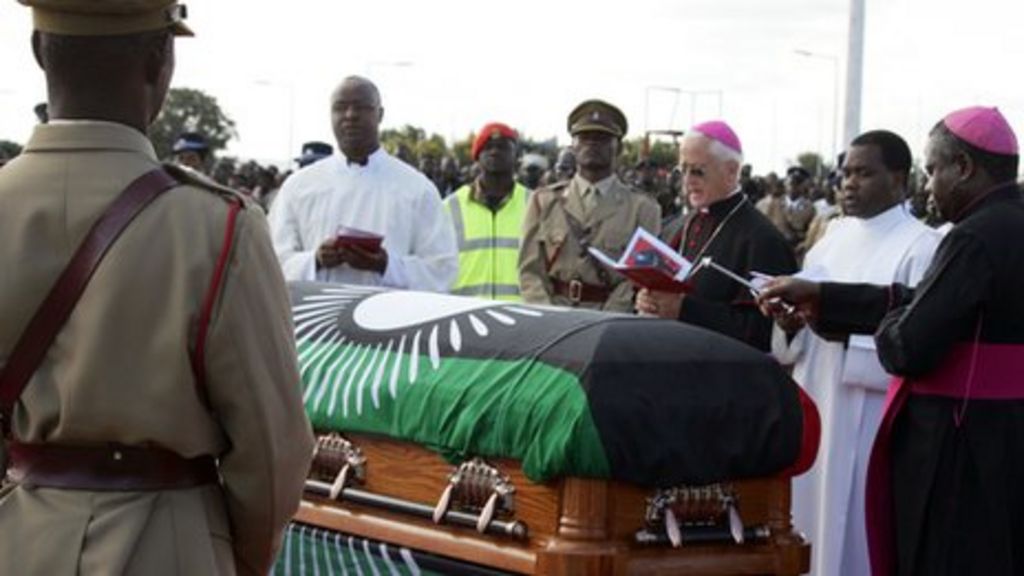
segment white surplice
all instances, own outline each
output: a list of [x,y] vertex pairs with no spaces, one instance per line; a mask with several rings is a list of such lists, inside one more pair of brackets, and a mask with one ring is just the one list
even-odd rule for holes
[[[447,292],[455,281],[458,271],[457,248],[453,225],[434,184],[422,174],[381,149],[368,156],[367,165],[349,164],[342,154],[337,153],[297,172],[286,181],[276,198],[269,215],[273,243],[287,281],[302,280],[367,285],[380,285],[424,291]],[[384,274],[354,269],[346,264],[330,269],[316,270],[315,255],[317,249],[325,240],[335,237],[340,226],[353,227],[383,235],[383,248],[388,252],[388,263]]]
[[[847,346],[840,342],[828,342],[807,329],[801,330],[789,344],[777,326],[773,335],[773,352],[782,363],[794,363],[793,377],[815,401],[822,418],[822,438],[816,463],[808,473],[794,479],[792,503],[795,527],[810,539],[812,546],[811,574],[819,576],[864,576],[869,574],[864,511],[867,466],[874,437],[879,425],[890,378],[878,361],[873,337],[869,335],[850,335]],[[930,264],[941,237],[937,232],[912,217],[901,203],[870,219],[844,217],[833,222],[824,236],[806,255],[802,276],[817,280],[887,285],[895,282],[914,287]]]

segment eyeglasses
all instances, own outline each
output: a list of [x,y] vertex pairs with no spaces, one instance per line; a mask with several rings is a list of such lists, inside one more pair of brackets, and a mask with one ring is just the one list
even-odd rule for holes
[[684,164],[678,166],[680,174],[684,177],[689,176],[697,178],[704,178],[706,175],[706,168],[702,166],[695,166]]

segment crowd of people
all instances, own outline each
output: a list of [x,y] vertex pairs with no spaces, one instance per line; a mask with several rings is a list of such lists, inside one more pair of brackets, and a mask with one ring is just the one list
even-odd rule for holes
[[[778,358],[818,406],[824,430],[816,467],[793,482],[794,523],[812,541],[814,575],[1022,574],[1024,468],[1017,462],[1024,436],[1022,259],[1018,245],[1024,224],[1016,135],[996,108],[970,107],[943,116],[930,132],[923,160],[927,180],[913,178],[911,147],[893,131],[872,130],[856,136],[829,175],[794,166],[783,175],[753,176],[739,134],[723,119],[698,122],[681,136],[676,166],[619,165],[628,117],[608,101],[586,100],[566,113],[571,145],[549,156],[521,151],[521,134],[506,122],[489,122],[476,133],[466,167],[449,158],[415,158],[380,145],[383,97],[369,78],[345,77],[329,97],[334,144],[304,144],[295,171],[213,159],[202,134],[183,133],[173,146],[175,165],[162,167],[144,133],[161,108],[173,70],[175,37],[191,35],[182,9],[169,0],[113,1],[99,7],[83,1],[21,0],[34,11],[33,49],[47,80],[51,107],[20,156],[0,168],[0,263],[19,274],[5,279],[0,308],[0,420],[12,483],[0,489],[0,573],[65,573],[80,560],[104,572],[148,573],[170,562],[189,573],[268,573],[284,525],[296,509],[313,442],[301,399],[285,280],[371,285],[648,316],[719,332]],[[640,227],[661,238],[669,248],[693,263],[709,261],[759,285],[753,288],[711,267],[696,266],[681,291],[637,286],[599,262],[591,248],[618,257]]]
[[[663,179],[673,201],[659,202],[657,169],[626,170],[616,164],[628,120],[617,107],[599,100],[586,100],[569,113],[567,124],[576,171],[516,173],[518,133],[501,122],[483,126],[472,146],[477,175],[444,199],[429,179],[382,150],[375,136],[382,112],[381,96],[369,80],[352,76],[343,82],[333,97],[339,154],[287,182],[269,213],[275,244],[288,278],[364,283],[655,316],[715,330],[776,356],[818,404],[826,430],[817,466],[794,483],[794,523],[815,543],[813,574],[863,574],[898,564],[900,573],[934,573],[943,566],[974,562],[1013,563],[1003,548],[983,562],[970,552],[940,550],[955,528],[922,512],[921,499],[912,511],[899,501],[891,507],[904,521],[888,541],[876,535],[887,523],[868,524],[860,511],[877,505],[868,489],[869,466],[892,375],[916,376],[941,368],[942,357],[953,343],[971,344],[970,320],[979,313],[970,307],[999,298],[1000,288],[977,286],[968,303],[953,303],[956,286],[933,287],[949,270],[977,268],[960,258],[979,258],[989,266],[1004,256],[983,256],[977,239],[958,256],[955,224],[976,207],[968,203],[952,207],[940,188],[976,181],[983,191],[1003,187],[1012,206],[1018,206],[1016,138],[997,109],[977,107],[954,112],[935,125],[924,162],[928,180],[915,185],[911,148],[898,134],[884,130],[867,131],[853,140],[831,176],[817,181],[805,167],[792,166],[783,177],[754,178],[744,163],[741,139],[725,121],[709,121],[692,126],[679,143],[679,164]],[[744,277],[768,277],[768,294],[780,294],[791,303],[781,307],[724,274],[697,267],[685,292],[667,292],[635,286],[600,263],[588,249],[621,255],[637,227],[656,234],[691,263],[710,259]],[[948,503],[947,477],[980,472],[955,455],[972,449],[960,438],[929,444],[917,437],[902,456],[931,463],[923,470],[904,463],[882,484],[906,493],[914,483],[939,485],[933,505],[954,516],[968,514]],[[881,306],[893,338],[885,347],[864,333],[881,321],[861,319],[855,303],[833,313],[854,324],[836,323],[836,333],[820,328],[827,310],[803,306],[807,281],[833,287],[837,282],[894,286]],[[337,225],[369,229],[383,237],[383,249],[370,254],[331,233]],[[927,309],[935,318],[918,318],[919,305],[933,301],[947,307]],[[951,330],[931,336],[915,325],[946,326]],[[919,187],[933,194],[932,208],[921,202]],[[1012,422],[1014,406],[992,409]],[[981,482],[963,488],[982,499]],[[940,319],[959,308],[955,325]],[[933,228],[933,214],[950,223]],[[999,327],[1000,339],[1017,332]],[[911,296],[919,282],[930,288]],[[913,341],[900,339],[913,326]],[[947,181],[954,168],[960,180]],[[869,533],[876,538],[869,556]],[[801,281],[778,280],[795,274]]]
[[[741,139],[725,121],[707,121],[691,127],[679,143],[679,165],[663,170],[648,164],[625,168],[617,162],[628,125],[625,115],[611,103],[588,99],[568,113],[567,128],[573,142],[542,172],[543,162],[517,162],[518,132],[504,123],[482,126],[472,146],[474,169],[468,182],[442,186],[382,149],[376,135],[382,112],[381,96],[370,80],[351,76],[341,83],[332,100],[339,152],[287,180],[270,210],[271,231],[287,278],[369,284],[660,317],[723,333],[773,355],[788,367],[820,410],[824,428],[821,453],[812,471],[794,481],[793,522],[814,544],[812,574],[884,574],[896,566],[900,574],[967,573],[946,566],[1012,566],[1011,549],[995,547],[981,558],[982,536],[965,537],[975,549],[950,551],[941,547],[959,529],[928,510],[966,519],[971,514],[950,503],[958,485],[977,503],[985,500],[982,480],[950,484],[949,478],[991,474],[1009,481],[1017,472],[976,468],[958,455],[974,451],[969,441],[954,435],[935,443],[919,435],[945,426],[932,415],[919,417],[923,430],[892,436],[901,448],[893,458],[893,474],[869,486],[869,473],[879,476],[880,465],[872,463],[892,376],[917,377],[942,368],[943,349],[976,344],[983,333],[969,330],[977,306],[999,296],[978,285],[969,302],[952,303],[953,293],[934,287],[949,270],[977,268],[959,259],[977,258],[986,263],[985,279],[997,273],[989,266],[1005,256],[982,256],[978,239],[961,255],[952,247],[965,242],[953,226],[975,207],[970,202],[953,208],[941,187],[1005,188],[1006,201],[1019,208],[1015,136],[996,109],[977,107],[955,112],[935,125],[925,160],[927,180],[914,178],[911,147],[892,131],[872,130],[855,137],[832,174],[820,179],[800,165],[789,168],[783,176],[754,177],[744,164]],[[666,292],[636,286],[592,257],[591,247],[617,257],[639,227],[648,230],[694,264],[708,258],[742,276],[767,278],[768,291],[759,293],[714,270],[696,268],[684,292]],[[855,296],[841,309],[824,304],[849,283],[885,285],[889,297],[870,318],[860,318]],[[381,250],[368,252],[334,233],[338,226],[370,230],[383,238]],[[1019,427],[1011,404],[990,408],[1012,429]],[[877,343],[869,334],[885,314],[891,341]],[[929,498],[911,498],[912,485],[936,485]],[[977,126],[985,126],[1002,143],[995,149]],[[903,499],[878,504],[887,487]],[[924,326],[948,326],[940,336],[922,332]],[[1014,328],[988,328],[1013,341]],[[984,424],[971,422],[980,438],[989,433]],[[955,325],[941,318],[959,309]],[[907,406],[930,403],[910,395]],[[848,320],[827,324],[830,313]],[[903,340],[902,331],[912,329],[913,341]],[[782,295],[785,306],[765,295]],[[923,203],[921,189],[935,200]],[[937,302],[922,313],[917,306]]]

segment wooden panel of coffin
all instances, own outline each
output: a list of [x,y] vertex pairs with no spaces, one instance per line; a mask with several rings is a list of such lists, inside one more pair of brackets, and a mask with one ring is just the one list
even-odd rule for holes
[[[511,572],[552,575],[690,574],[695,575],[796,575],[808,571],[811,546],[791,530],[789,478],[752,479],[660,493],[621,482],[570,477],[539,485],[526,479],[516,461],[496,459],[486,463],[497,469],[498,485],[496,491],[478,482],[448,495],[449,512],[435,510],[456,468],[432,451],[414,444],[375,436],[348,434],[343,438],[356,447],[361,467],[344,469],[345,459],[322,448],[339,437],[321,436],[320,447],[296,521]],[[731,524],[722,500],[734,504],[745,533],[744,544],[734,543],[736,523]],[[368,495],[419,507],[411,512],[386,506],[359,504]],[[489,507],[495,512],[484,533],[478,532],[480,516]],[[667,527],[665,508],[680,528],[671,535]],[[662,508],[650,504],[664,502],[667,495],[676,501]],[[434,522],[429,511],[444,515],[440,523]],[[347,462],[355,462],[349,450]]]

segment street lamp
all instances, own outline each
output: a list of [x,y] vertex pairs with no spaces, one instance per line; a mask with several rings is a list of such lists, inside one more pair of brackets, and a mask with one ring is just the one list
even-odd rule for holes
[[831,150],[831,157],[830,161],[834,162],[837,155],[837,149],[836,144],[838,128],[839,92],[839,60],[837,56],[830,54],[814,52],[803,49],[795,49],[794,53],[803,57],[829,61],[832,67],[833,82],[832,123]]
[[860,132],[860,123],[864,54],[865,0],[850,0],[846,80],[846,90],[844,128],[844,144],[848,144]]

